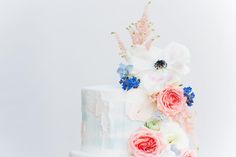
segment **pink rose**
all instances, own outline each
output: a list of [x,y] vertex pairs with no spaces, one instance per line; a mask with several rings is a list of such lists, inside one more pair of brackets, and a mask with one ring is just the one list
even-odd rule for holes
[[194,150],[183,150],[181,154],[181,157],[196,157],[197,155],[196,151]]
[[184,96],[183,89],[178,86],[169,86],[162,91],[158,93],[151,96],[152,100],[157,104],[157,108],[162,112],[165,114],[170,117],[174,117],[175,116],[179,113],[184,109],[184,105],[186,104],[186,97]]
[[158,156],[164,148],[165,146],[162,137],[160,133],[154,131],[147,128],[140,128],[137,132],[132,135],[131,136],[129,140],[129,145],[131,153],[135,156],[133,157],[149,157]]

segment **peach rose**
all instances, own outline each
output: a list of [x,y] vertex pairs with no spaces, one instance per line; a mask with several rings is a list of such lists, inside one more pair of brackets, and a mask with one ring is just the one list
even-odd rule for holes
[[181,157],[196,157],[197,155],[196,151],[194,150],[183,150],[181,154]]
[[147,128],[142,128],[132,135],[131,136],[129,140],[129,145],[131,153],[135,156],[133,157],[149,157],[158,156],[164,148],[165,146],[163,142],[162,136],[160,133],[150,130]]
[[170,117],[174,117],[175,116],[179,113],[184,109],[184,105],[186,104],[186,97],[184,96],[183,89],[178,86],[169,86],[160,92],[151,96],[152,100],[157,104],[157,108],[166,115]]

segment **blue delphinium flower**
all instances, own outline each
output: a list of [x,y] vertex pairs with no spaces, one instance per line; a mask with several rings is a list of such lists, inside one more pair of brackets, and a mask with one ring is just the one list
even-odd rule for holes
[[119,66],[119,69],[118,67],[117,72],[120,76],[120,78],[128,77],[128,76],[131,72],[133,68],[133,65],[126,65],[121,63]]
[[183,88],[184,92],[184,96],[187,97],[187,102],[186,100],[187,105],[191,107],[193,105],[194,101],[193,100],[195,97],[195,93],[193,92],[191,87],[185,87]]
[[122,77],[119,83],[122,85],[122,89],[124,90],[128,90],[127,91],[133,88],[138,88],[138,87],[140,83],[140,79],[137,78],[133,76],[131,77]]

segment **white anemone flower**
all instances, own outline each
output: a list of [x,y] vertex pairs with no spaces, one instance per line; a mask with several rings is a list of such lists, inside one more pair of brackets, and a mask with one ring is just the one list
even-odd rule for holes
[[157,92],[163,88],[168,84],[180,82],[183,76],[189,72],[188,64],[190,60],[189,50],[181,44],[176,43],[172,43],[165,48],[166,49],[161,49],[153,46],[148,49],[142,45],[137,45],[131,48],[127,52],[127,61],[133,65],[133,69],[132,73],[136,76],[141,79],[141,86],[150,94]]

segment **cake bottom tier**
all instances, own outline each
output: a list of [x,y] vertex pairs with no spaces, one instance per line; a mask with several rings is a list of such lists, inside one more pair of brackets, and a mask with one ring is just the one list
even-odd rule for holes
[[116,154],[103,154],[101,153],[97,154],[93,154],[87,153],[80,151],[73,151],[72,153],[71,151],[69,157],[131,157],[133,156],[127,155],[118,155],[116,156]]

